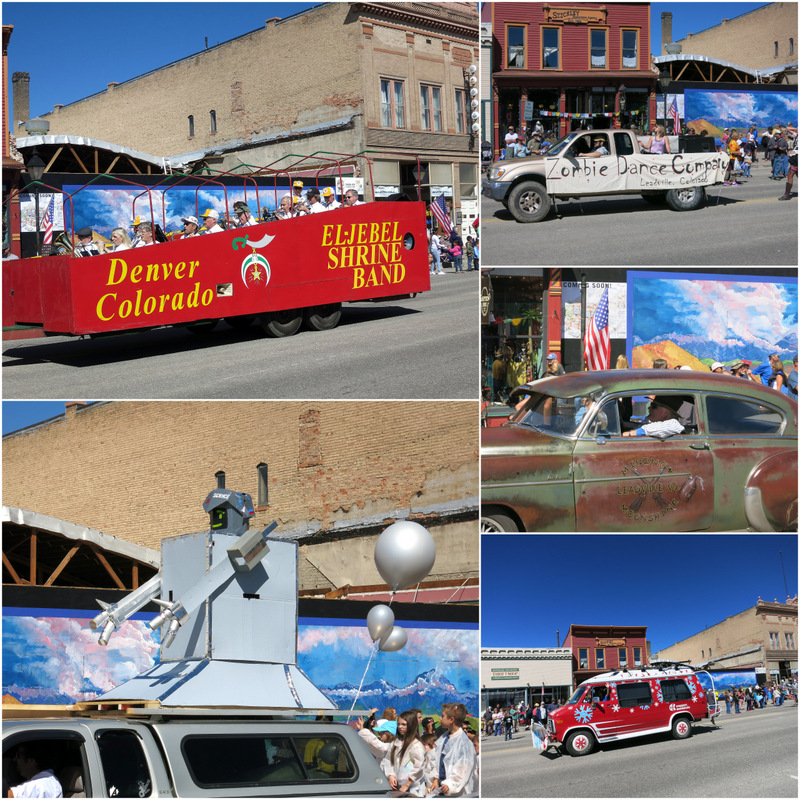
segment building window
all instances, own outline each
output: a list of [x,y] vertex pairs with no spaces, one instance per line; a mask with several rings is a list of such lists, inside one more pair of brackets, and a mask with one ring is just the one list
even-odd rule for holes
[[780,649],[779,633],[775,632],[769,632],[770,642],[770,649],[775,650]]
[[189,136],[190,138],[194,137],[194,119],[193,115],[189,115],[188,117],[189,129]]
[[560,28],[542,28],[542,67],[546,69],[559,69],[559,50]]
[[467,132],[466,96],[465,90],[457,89],[455,93],[456,123],[456,128],[458,133],[463,134]]
[[627,652],[625,647],[619,647],[618,650],[619,666],[623,667],[627,666]]
[[633,647],[634,666],[641,666],[642,664],[641,647]]
[[778,58],[779,50],[779,45],[778,41],[774,41],[774,56]]
[[421,88],[422,126],[423,130],[434,131],[442,131],[442,120],[441,91],[440,87],[422,84]]
[[790,37],[789,40],[789,55],[794,55],[794,39]]
[[607,68],[607,34],[606,30],[591,29],[590,32],[590,67],[593,69],[603,69]]
[[509,26],[507,29],[507,66],[510,68],[525,68],[525,38],[526,28],[522,26]]
[[258,490],[257,503],[259,507],[267,506],[269,502],[268,491],[268,464],[261,463],[257,465],[258,481]]
[[389,128],[405,128],[404,98],[404,85],[402,81],[387,79],[381,79],[382,127]]
[[785,637],[785,649],[790,650],[794,650],[795,648],[794,637],[793,633],[786,632],[784,635]]
[[588,648],[579,648],[579,669],[588,669]]
[[622,67],[634,69],[638,67],[638,30],[622,30]]
[[214,134],[217,132],[217,125],[216,114],[215,110],[210,110],[210,121],[211,133]]
[[605,669],[605,656],[603,648],[596,648],[596,667],[599,669]]

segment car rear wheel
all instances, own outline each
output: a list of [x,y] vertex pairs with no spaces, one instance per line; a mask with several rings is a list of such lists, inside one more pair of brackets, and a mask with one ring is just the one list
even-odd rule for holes
[[268,335],[276,338],[280,338],[290,336],[296,333],[299,329],[302,323],[303,317],[302,311],[298,309],[287,309],[279,311],[266,313],[261,316],[260,323],[263,329]]
[[569,735],[564,743],[567,750],[571,755],[576,756],[586,755],[594,750],[596,742],[592,734],[587,731],[578,731]]
[[679,189],[672,189],[667,192],[666,199],[668,204],[673,210],[680,211],[684,211],[696,209],[703,203],[705,196],[705,189],[702,187],[687,187]]
[[508,195],[508,209],[518,222],[536,222],[545,218],[550,213],[552,202],[543,185],[535,181],[524,181],[514,187]]
[[672,737],[679,740],[689,738],[692,734],[692,726],[690,721],[684,717],[673,720],[672,727]]
[[482,512],[481,523],[481,533],[519,532],[519,528],[516,523],[510,516],[498,511]]

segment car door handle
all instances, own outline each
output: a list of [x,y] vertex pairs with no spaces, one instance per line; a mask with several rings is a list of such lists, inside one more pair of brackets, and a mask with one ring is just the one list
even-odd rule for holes
[[700,450],[710,450],[709,445],[707,441],[693,443],[689,444],[691,449]]

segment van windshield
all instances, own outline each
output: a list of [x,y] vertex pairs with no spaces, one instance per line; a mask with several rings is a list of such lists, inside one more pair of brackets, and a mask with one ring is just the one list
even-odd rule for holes
[[574,705],[578,703],[586,688],[585,686],[578,687],[578,688],[566,703],[566,705]]

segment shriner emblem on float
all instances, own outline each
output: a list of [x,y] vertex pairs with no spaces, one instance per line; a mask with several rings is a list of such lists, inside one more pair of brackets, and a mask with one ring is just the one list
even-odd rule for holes
[[269,262],[261,255],[253,251],[250,255],[246,256],[242,263],[241,269],[243,282],[247,288],[262,286],[266,286],[270,280],[271,272]]

